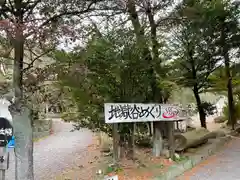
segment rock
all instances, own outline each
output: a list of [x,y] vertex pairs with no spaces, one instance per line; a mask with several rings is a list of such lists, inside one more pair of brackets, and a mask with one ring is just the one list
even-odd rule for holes
[[219,116],[219,117],[214,118],[214,122],[217,123],[222,123],[226,121],[226,120],[223,116]]

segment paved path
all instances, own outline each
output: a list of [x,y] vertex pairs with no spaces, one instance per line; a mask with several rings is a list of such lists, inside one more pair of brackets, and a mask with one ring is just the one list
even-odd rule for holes
[[187,172],[182,176],[177,179],[178,180],[240,180],[240,138],[238,138],[233,140],[228,144],[226,146],[222,151],[211,157],[191,170]]
[[[93,137],[91,132],[86,129],[83,129],[79,131],[70,132],[72,128],[72,124],[57,122],[55,124],[56,134],[50,136],[35,143],[34,146],[34,168],[35,180],[48,180],[67,169],[77,165],[75,156],[80,154],[87,155],[86,151],[86,147],[93,142]],[[6,180],[14,180],[14,155],[11,151],[10,158],[10,167],[6,175]]]

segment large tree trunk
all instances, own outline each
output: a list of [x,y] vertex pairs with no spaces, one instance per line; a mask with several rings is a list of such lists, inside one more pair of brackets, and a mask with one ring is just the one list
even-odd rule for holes
[[33,142],[32,127],[31,118],[30,120],[31,115],[30,111],[26,108],[27,102],[23,96],[23,67],[24,47],[23,26],[22,28],[23,22],[23,17],[21,8],[21,4],[20,0],[18,5],[16,4],[17,11],[16,14],[17,20],[15,33],[16,33],[15,39],[13,40],[14,48],[14,59],[13,80],[13,84],[15,95],[15,103],[14,110],[12,111],[14,131],[15,138],[16,142],[15,149],[15,167],[16,169],[15,180],[34,180],[33,169]]
[[30,122],[30,118],[31,114],[29,109],[25,107],[21,107],[21,109],[19,113],[18,112],[12,113],[13,115],[14,132],[16,144],[15,142],[15,180],[32,180],[34,179],[33,170],[33,141],[32,126]]
[[199,89],[195,86],[193,90],[196,101],[199,114],[200,121],[201,123],[201,127],[206,128],[207,128],[206,123],[206,115],[204,111],[200,97],[198,90]]
[[216,137],[216,133],[210,133],[207,129],[203,128],[202,128],[194,130],[190,131],[189,131],[185,133],[175,135],[176,150],[178,151],[182,151],[188,148],[195,147],[199,145],[207,142],[209,138],[213,138]]

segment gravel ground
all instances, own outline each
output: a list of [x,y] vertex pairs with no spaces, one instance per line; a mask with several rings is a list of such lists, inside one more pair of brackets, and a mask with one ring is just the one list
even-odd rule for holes
[[[78,131],[70,132],[72,128],[72,125],[68,123],[64,123],[57,120],[54,124],[54,128],[55,132],[54,134],[35,143],[34,144],[34,168],[35,180],[48,180],[54,177],[64,171],[64,170],[75,166],[77,162],[74,157],[77,155],[82,154],[85,156],[87,155],[86,150],[88,145],[90,145],[93,141],[93,134],[89,130],[85,129]],[[11,150],[10,155],[10,166],[6,173],[6,180],[14,180],[15,171],[14,170],[14,157],[13,150]]]
[[240,180],[240,173],[239,169],[240,163],[240,139],[238,138],[233,140],[221,151],[221,152],[211,157],[191,170],[187,172],[178,179],[179,180]]

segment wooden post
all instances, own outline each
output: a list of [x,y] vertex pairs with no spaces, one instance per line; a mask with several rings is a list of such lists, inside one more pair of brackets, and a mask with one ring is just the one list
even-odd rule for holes
[[135,159],[135,148],[136,150],[135,145],[135,140],[136,126],[136,122],[134,122],[133,125],[132,140],[132,146],[133,150],[132,148],[133,152],[132,151],[133,154],[133,159]]
[[153,141],[153,154],[155,157],[159,157],[161,154],[163,147],[163,142],[162,135],[159,125],[161,123],[157,122],[152,123],[154,124],[154,128]]
[[175,151],[175,147],[174,132],[174,121],[170,121],[169,123],[168,121],[168,131],[169,135],[168,133],[169,146],[170,158],[173,159],[174,157]]
[[150,127],[151,131],[151,135],[153,135],[154,131],[153,121],[152,123],[151,121],[151,129]]
[[114,164],[116,165],[118,164],[119,156],[119,147],[118,149],[119,145],[118,147],[119,142],[118,129],[118,125],[117,123],[113,123],[113,156]]
[[0,180],[5,180],[5,170],[0,170]]

